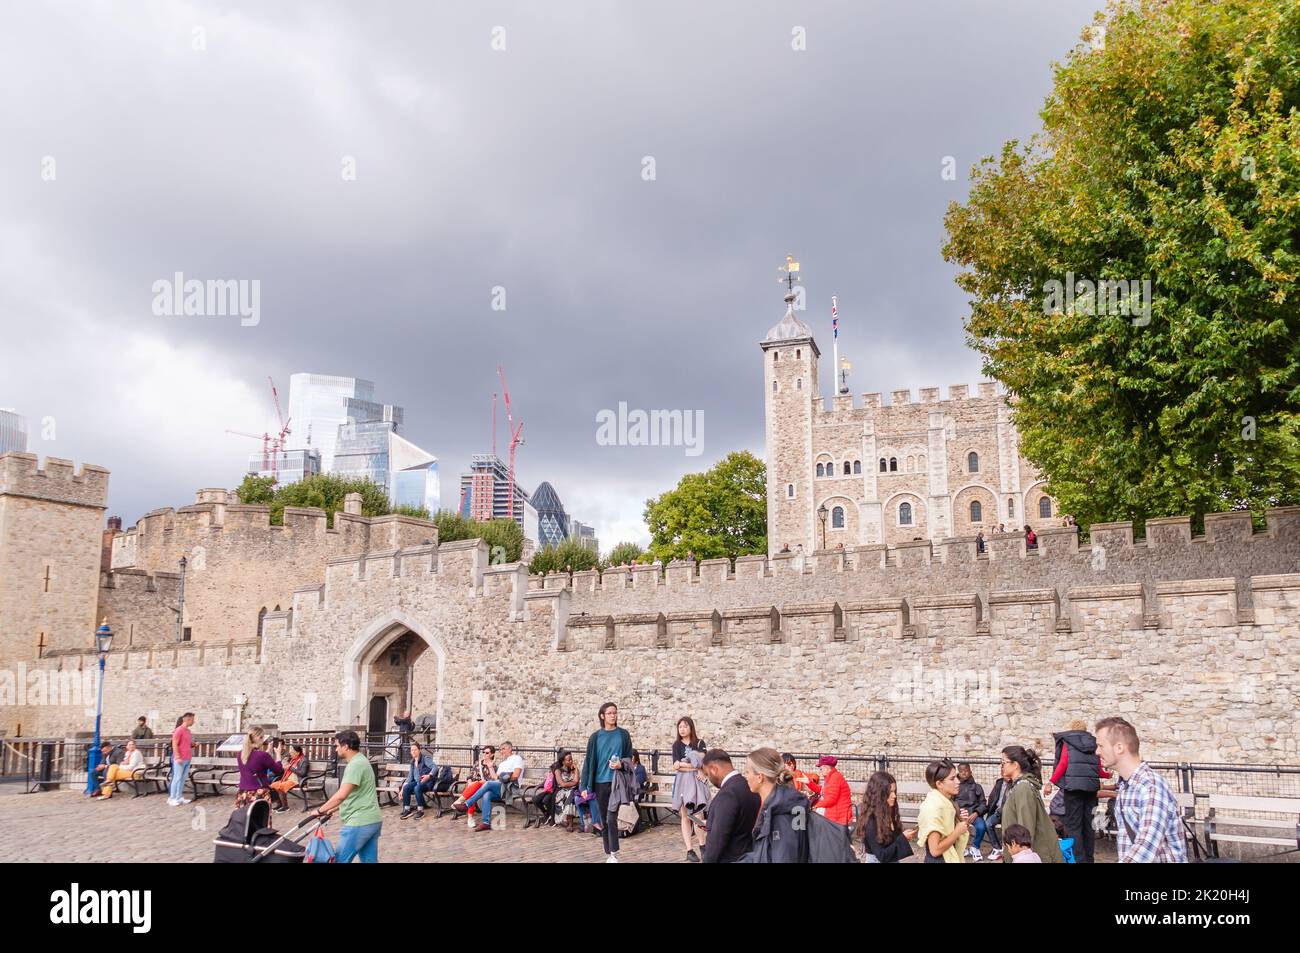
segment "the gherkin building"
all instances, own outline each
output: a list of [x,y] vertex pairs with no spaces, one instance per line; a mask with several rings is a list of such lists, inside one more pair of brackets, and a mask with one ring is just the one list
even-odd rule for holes
[[543,482],[537,487],[530,500],[538,515],[538,538],[539,547],[557,546],[569,537],[569,519],[554,489],[549,482]]

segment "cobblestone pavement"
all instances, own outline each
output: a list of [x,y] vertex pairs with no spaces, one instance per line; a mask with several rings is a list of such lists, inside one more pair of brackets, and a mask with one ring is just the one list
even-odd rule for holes
[[[79,793],[67,790],[32,794],[0,793],[0,862],[212,862],[212,839],[233,811],[233,797],[208,797],[178,808],[167,807],[165,796],[156,794],[136,799],[122,793],[106,802],[92,800]],[[516,814],[509,817],[507,829],[476,834],[468,830],[464,819],[450,815],[437,820],[432,810],[421,820],[398,821],[398,808],[385,808],[379,853],[382,862],[537,862],[560,863],[600,862],[605,858],[598,837],[554,829],[524,830]],[[666,823],[622,842],[619,860],[627,862],[683,862],[685,857],[675,819],[669,818]],[[294,807],[288,814],[273,815],[275,826],[283,832],[305,816]],[[1114,862],[1113,840],[1098,841],[1098,861]],[[333,840],[337,835],[337,818],[325,828]]]

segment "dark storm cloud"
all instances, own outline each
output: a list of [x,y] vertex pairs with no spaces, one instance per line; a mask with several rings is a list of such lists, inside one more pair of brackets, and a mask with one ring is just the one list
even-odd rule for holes
[[[633,533],[644,497],[735,448],[763,449],[758,340],[782,313],[776,267],[791,250],[803,261],[810,323],[830,366],[829,295],[838,294],[854,392],[976,381],[979,361],[962,343],[963,298],[939,252],[946,203],[964,197],[969,166],[1009,138],[1031,135],[1052,75],[1097,3],[953,0],[927,3],[134,4],[28,4],[9,10],[0,49],[9,95],[0,106],[6,136],[0,153],[4,335],[23,360],[0,399],[35,416],[56,407],[60,436],[32,450],[104,464],[113,470],[113,508],[131,521],[147,508],[185,503],[198,485],[234,485],[248,446],[222,429],[261,429],[271,408],[264,380],[306,370],[370,377],[385,400],[406,406],[407,436],[441,457],[444,505],[455,505],[457,477],[471,453],[488,447],[496,364],[504,364],[526,439],[518,463],[525,487],[549,478],[573,515],[597,523],[605,546]],[[249,328],[230,318],[159,318],[150,311],[152,283],[182,270],[187,277],[260,279],[261,323]],[[598,448],[595,414],[623,401],[632,407],[704,411],[704,456],[688,459],[681,448]],[[185,369],[174,374],[130,365],[140,359]],[[944,156],[955,157],[957,182],[940,178]],[[40,178],[43,156],[57,160],[56,181]],[[491,309],[495,287],[505,288],[507,310]],[[806,51],[792,50],[794,28],[806,30]],[[355,158],[355,182],[340,175],[345,156]],[[644,156],[654,157],[655,180],[642,179]],[[506,49],[491,48],[500,25]]]

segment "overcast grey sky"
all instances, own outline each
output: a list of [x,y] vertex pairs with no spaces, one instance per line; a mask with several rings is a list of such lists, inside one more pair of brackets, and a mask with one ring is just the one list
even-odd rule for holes
[[[129,525],[151,508],[189,504],[197,487],[237,485],[253,441],[225,434],[227,428],[261,432],[273,414],[266,376],[286,390],[291,372],[311,371],[371,378],[381,399],[406,407],[406,436],[440,457],[444,506],[453,507],[469,454],[489,448],[497,363],[505,365],[516,415],[526,421],[517,472],[527,490],[550,479],[571,515],[596,525],[604,548],[624,538],[644,539],[643,500],[737,448],[763,453],[760,339],[783,311],[776,269],[789,251],[802,261],[810,323],[824,351],[823,386],[830,387],[830,295],[839,295],[843,352],[854,361],[853,392],[976,382],[980,363],[963,341],[965,301],[940,253],[946,204],[965,197],[970,166],[1009,139],[1033,134],[1053,73],[1102,0],[932,0],[881,2],[190,3],[184,2],[10,4],[0,34],[0,342],[0,402],[29,416],[32,451],[111,468],[111,509]],[[672,448],[596,446],[596,414],[625,400],[631,408],[704,411],[703,455]],[[260,280],[260,323],[245,328],[235,316],[155,316],[152,284],[179,271],[188,278]],[[944,156],[957,160],[957,181],[941,178]],[[506,289],[506,310],[492,310],[496,286]]]

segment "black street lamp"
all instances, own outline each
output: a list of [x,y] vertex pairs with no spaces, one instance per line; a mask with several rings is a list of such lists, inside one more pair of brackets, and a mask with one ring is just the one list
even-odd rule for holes
[[824,503],[819,508],[817,512],[822,524],[822,549],[826,550],[826,523],[829,512]]
[[96,646],[98,654],[99,677],[97,709],[93,744],[88,756],[88,779],[85,793],[89,795],[94,794],[99,787],[96,775],[100,759],[103,689],[106,661],[106,657],[111,647],[113,635],[105,617],[95,634]]
[[179,562],[180,574],[178,598],[178,614],[176,636],[176,642],[183,642],[183,620],[184,598],[185,576],[188,561],[186,557],[182,556]]

